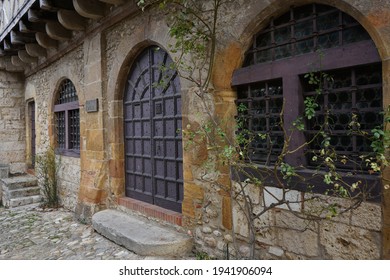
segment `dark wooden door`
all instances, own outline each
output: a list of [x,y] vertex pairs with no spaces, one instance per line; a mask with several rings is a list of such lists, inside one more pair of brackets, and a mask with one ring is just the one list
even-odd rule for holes
[[126,174],[126,195],[133,198],[176,211],[181,213],[181,205],[183,194],[182,145],[181,130],[182,126],[181,105],[181,96],[179,78],[176,71],[171,69],[172,61],[168,54],[159,47],[151,46],[142,52],[135,61],[128,77],[124,101],[125,162]]

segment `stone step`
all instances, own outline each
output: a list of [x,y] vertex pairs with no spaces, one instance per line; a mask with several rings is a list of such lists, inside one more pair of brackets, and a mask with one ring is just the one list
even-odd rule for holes
[[11,190],[5,193],[5,197],[12,198],[18,198],[22,197],[31,196],[40,195],[40,187],[36,186],[37,187],[26,187],[21,189]]
[[35,176],[26,174],[28,175],[5,178],[0,179],[1,182],[3,191],[7,189],[9,190],[13,190],[37,186],[38,184],[37,178]]
[[0,164],[0,179],[3,178],[8,178],[9,176],[9,167],[8,165]]
[[192,238],[186,234],[180,232],[175,229],[168,226],[163,226],[140,216],[135,216],[111,209],[101,211],[93,215],[92,222],[94,229],[102,235],[116,243],[123,246],[129,250],[144,256],[174,256],[176,257],[189,255],[192,249]]
[[24,197],[16,198],[12,198],[8,200],[4,200],[4,206],[10,208],[12,208],[26,205],[39,203],[40,202],[42,201],[42,197],[39,195],[35,195],[33,196]]

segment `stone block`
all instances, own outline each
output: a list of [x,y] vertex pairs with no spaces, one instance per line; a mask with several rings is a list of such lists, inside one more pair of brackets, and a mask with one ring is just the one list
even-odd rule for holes
[[232,202],[230,197],[224,196],[222,198],[222,224],[224,228],[229,230],[232,229],[233,223],[232,225],[233,221],[231,205]]
[[299,231],[287,229],[277,229],[277,240],[276,245],[282,248],[287,251],[297,254],[312,257],[318,257],[320,252],[319,247],[319,238],[318,233],[309,230],[303,231]]
[[[84,74],[85,72],[85,82],[87,85],[91,84],[95,82],[101,82],[101,61],[99,57],[99,60],[86,66],[85,66],[84,70],[85,68]],[[90,94],[89,97],[91,97]]]
[[246,238],[249,237],[249,230],[248,221],[245,215],[240,207],[235,203],[234,205],[233,203],[233,214],[232,216],[235,233],[241,236]]
[[380,205],[378,204],[364,202],[356,209],[352,210],[351,219],[351,225],[361,227],[370,230],[376,231],[380,231],[382,228],[382,209]]
[[113,118],[109,118],[107,121],[108,131],[109,131],[108,140],[109,143],[114,143],[123,142],[123,116],[118,116],[120,117]]
[[308,230],[317,231],[318,229],[318,223],[319,222],[308,219],[304,219],[300,218],[295,215],[291,211],[285,210],[281,210],[277,211],[272,211],[273,215],[275,224],[276,227],[281,228],[290,229],[299,231],[303,231]]
[[124,160],[109,160],[109,173],[110,177],[122,178],[126,175],[125,174]]
[[382,245],[381,235],[379,232],[371,231],[365,229],[330,221],[323,221],[320,226],[320,243],[323,249],[325,257],[331,259],[379,259],[381,255]]
[[[104,161],[106,158],[106,152],[104,151],[99,151],[87,150],[85,153],[85,157],[84,159],[88,161],[89,160],[91,160],[95,162],[94,164],[98,162]],[[83,162],[84,164],[86,163],[84,162]]]
[[124,195],[125,191],[125,179],[123,178],[112,178],[111,176],[110,181],[110,188],[111,194],[117,197]]
[[[305,213],[322,218],[326,218],[328,216],[333,220],[331,221],[335,221],[344,223],[349,224],[351,219],[352,211],[346,209],[348,209],[353,205],[354,201],[352,200],[334,197],[324,195],[316,194],[305,194],[304,211]],[[329,216],[331,214],[328,208],[332,205],[335,205],[338,214],[335,216]],[[342,213],[343,211],[347,212]]]
[[[9,176],[9,166],[6,164],[0,164],[0,179],[4,178],[8,178]],[[0,184],[0,190],[1,188],[1,182]]]
[[270,246],[268,249],[268,251],[269,253],[278,257],[282,257],[284,254],[284,250],[281,248],[280,247]]
[[[274,243],[275,239],[275,234],[276,234],[274,217],[273,212],[278,211],[280,211],[275,209],[262,213],[258,218],[254,219],[253,223],[256,230],[256,240],[258,243],[270,245]],[[258,214],[263,210],[263,206],[256,206],[253,210],[254,214]]]
[[109,144],[110,150],[110,158],[112,159],[123,160],[124,158],[125,153],[124,146],[122,143],[111,143]]
[[[272,203],[276,203],[282,199],[283,197],[283,190],[279,188],[273,187],[265,187],[264,192],[263,190],[264,196],[264,198],[265,206],[269,207]],[[293,190],[285,190],[285,194],[286,202],[289,202],[289,205],[292,210],[297,212],[301,211],[301,204],[302,200],[301,193],[297,191]],[[283,204],[281,205],[276,206],[276,208],[284,209],[288,210],[289,209],[287,205]]]
[[183,215],[188,216],[188,218],[194,218],[198,219],[201,218],[196,216],[199,211],[198,210],[202,208],[202,206],[204,195],[204,191],[203,187],[197,185],[192,183],[185,183],[184,186],[184,199],[182,205],[182,209]]
[[87,130],[87,145],[86,149],[90,151],[102,151],[104,147],[103,138],[103,130],[101,129],[95,129],[91,130]]
[[[102,202],[102,198],[104,197],[103,191],[104,190],[91,187],[82,187],[84,188],[80,188],[80,192],[79,196],[82,201],[93,204],[99,204]],[[85,183],[84,182],[84,180],[82,180],[81,184]]]
[[108,104],[108,114],[109,118],[118,118],[118,117],[122,118],[123,116],[123,101],[121,100],[113,100],[115,101],[110,101]]
[[218,89],[229,89],[231,82],[232,74],[235,69],[239,68],[238,62],[242,60],[240,58],[243,51],[241,46],[238,43],[232,42],[230,44],[226,45],[224,49],[220,51],[216,54],[215,68],[213,72],[213,76],[214,86]]

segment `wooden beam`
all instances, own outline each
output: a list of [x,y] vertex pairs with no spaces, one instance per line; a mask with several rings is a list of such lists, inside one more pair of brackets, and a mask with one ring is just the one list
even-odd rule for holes
[[11,57],[4,57],[5,69],[8,72],[24,72],[24,67],[17,66],[13,65],[11,61]]
[[72,32],[62,26],[59,22],[55,21],[51,22],[47,22],[46,25],[46,32],[49,37],[55,40],[62,41],[64,41],[69,40],[72,36]]
[[[17,49],[11,44],[10,43],[8,39],[4,39],[3,41],[3,45],[1,46],[2,52],[4,55],[8,56],[17,54]],[[20,49],[20,46],[19,47]]]
[[7,55],[7,53],[5,52],[3,47],[1,45],[0,47],[0,57],[3,57]]
[[20,20],[19,23],[19,31],[22,33],[30,33],[41,32],[45,32],[45,25],[42,23],[34,23],[26,21]]
[[13,48],[9,41],[7,40],[9,39],[4,39],[3,41],[4,51],[12,51],[13,49]]
[[51,38],[45,33],[41,32],[37,32],[35,35],[38,43],[41,47],[48,49],[53,48],[57,48],[58,44],[59,43],[55,40]]
[[28,12],[28,20],[31,22],[45,22],[50,21],[57,20],[57,18],[56,14],[51,12],[40,10],[29,9]]
[[23,45],[27,43],[32,43],[36,41],[35,39],[35,35],[34,34],[30,34],[22,33],[14,31],[11,31],[10,34],[10,38],[11,44],[19,45]]
[[23,62],[19,57],[20,56],[18,56],[14,55],[16,56],[11,56],[11,62],[14,66],[19,67],[25,67],[26,65],[27,64]]
[[57,15],[58,19],[61,24],[61,25],[70,30],[79,31],[81,31],[85,29],[86,23],[86,19],[78,14],[77,12],[68,10],[58,10]]
[[25,47],[28,54],[33,57],[45,57],[47,56],[47,52],[46,49],[41,46],[37,44],[26,44]]
[[6,58],[2,57],[0,57],[0,70],[5,70],[6,68]]
[[99,1],[109,4],[116,5],[120,5],[125,3],[125,0],[99,0]]
[[41,9],[44,10],[55,12],[59,10],[59,9],[74,10],[74,7],[72,1],[64,0],[39,0],[39,4]]
[[18,51],[18,56],[22,62],[29,64],[33,63],[37,63],[38,62],[38,58],[30,56],[27,52],[26,50],[22,50]]
[[73,4],[75,9],[81,16],[92,19],[98,19],[103,17],[104,15],[105,4],[97,0],[73,0]]

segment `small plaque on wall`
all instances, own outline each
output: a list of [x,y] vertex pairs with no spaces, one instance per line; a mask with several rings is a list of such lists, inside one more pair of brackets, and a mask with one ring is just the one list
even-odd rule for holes
[[98,110],[98,99],[94,99],[92,100],[87,100],[85,104],[86,112],[90,113],[91,112],[97,112]]

